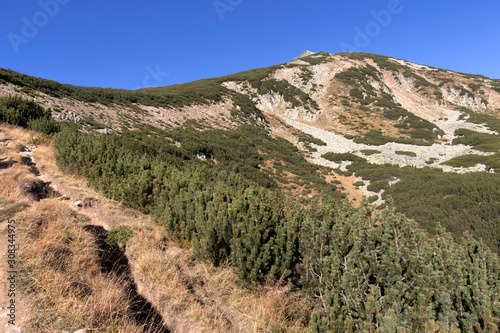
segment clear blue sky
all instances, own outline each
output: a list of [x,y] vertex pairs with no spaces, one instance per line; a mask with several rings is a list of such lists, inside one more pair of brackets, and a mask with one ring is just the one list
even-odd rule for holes
[[[453,0],[359,0],[349,1],[327,0],[312,1],[226,0],[146,0],[142,1],[116,0],[58,0],[24,1],[2,0],[0,15],[0,66],[31,75],[77,85],[132,89],[147,86],[162,86],[229,74],[253,68],[268,66],[288,61],[306,49],[314,51],[341,52],[341,45],[350,45],[362,51],[383,54],[415,62],[458,71],[500,78],[500,2],[496,0],[477,1]],[[390,13],[380,16],[377,23],[372,13]],[[360,37],[359,31],[368,32],[366,36]]]

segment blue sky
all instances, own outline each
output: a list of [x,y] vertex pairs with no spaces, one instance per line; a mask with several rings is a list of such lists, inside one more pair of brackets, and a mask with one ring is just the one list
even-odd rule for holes
[[0,6],[0,66],[31,75],[77,85],[134,89],[149,86],[162,86],[229,74],[257,67],[263,67],[285,62],[306,50],[336,53],[344,49],[383,54],[423,64],[500,79],[500,19],[500,2],[491,0],[476,2],[461,0],[426,1],[422,0],[284,1],[242,0],[146,0],[142,1],[114,0],[56,0],[24,1],[4,0]]

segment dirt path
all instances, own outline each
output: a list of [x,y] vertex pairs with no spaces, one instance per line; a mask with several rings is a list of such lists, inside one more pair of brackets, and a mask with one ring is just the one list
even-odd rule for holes
[[[38,174],[38,178],[51,187],[55,196],[75,212],[86,216],[88,220],[85,230],[92,233],[96,237],[96,241],[101,251],[101,264],[105,273],[121,281],[122,286],[126,287],[134,303],[133,309],[135,318],[138,324],[147,324],[150,331],[164,333],[169,332],[162,324],[163,320],[162,316],[148,299],[139,293],[131,266],[131,258],[117,247],[109,248],[105,242],[107,232],[121,225],[134,225],[134,221],[139,225],[140,221],[139,214],[129,209],[125,208],[115,201],[110,200],[86,187],[82,179],[72,178],[62,174],[55,163],[55,158],[47,157],[48,151],[43,147],[38,151],[33,147],[27,147],[23,153],[25,160],[29,159]],[[49,153],[53,153],[52,148]]]
[[[100,196],[85,186],[83,180],[63,175],[59,170],[55,162],[52,149],[44,146],[37,147],[29,144],[25,138],[19,137],[16,132],[3,129],[0,129],[0,143],[3,149],[0,153],[0,177],[5,177],[12,166],[18,167],[22,165],[31,178],[38,179],[44,190],[40,197],[28,200],[20,198],[18,199],[28,205],[36,205],[38,200],[56,197],[73,211],[87,217],[89,227],[100,228],[105,233],[117,226],[138,220],[138,214],[131,210],[125,209],[118,203]],[[17,290],[17,273],[11,273],[16,267],[9,267],[9,258],[8,248],[15,240],[14,236],[17,231],[15,223],[10,217],[16,211],[15,206],[19,203],[11,197],[6,200],[0,200],[0,249],[1,253],[0,268],[0,333],[11,333],[26,332],[28,316],[28,301]],[[149,314],[148,307],[153,309],[152,305],[134,289],[131,294],[134,299],[139,299],[137,313]],[[127,283],[131,286],[136,287],[128,268]],[[15,309],[9,308],[10,303],[14,301]],[[155,326],[161,325],[161,316],[158,322]],[[148,319],[138,317],[138,321]],[[11,283],[9,277],[13,278]],[[119,277],[125,281],[123,277]]]
[[100,226],[108,231],[120,225],[129,224],[131,215],[135,215],[133,211],[125,209],[116,202],[108,199],[90,189],[86,185],[86,181],[82,179],[62,174],[56,164],[55,160],[54,151],[50,148],[43,146],[35,148],[30,146],[25,154],[34,164],[39,172],[38,178],[45,183],[48,183],[57,194],[58,198],[73,210],[90,218],[89,224]]

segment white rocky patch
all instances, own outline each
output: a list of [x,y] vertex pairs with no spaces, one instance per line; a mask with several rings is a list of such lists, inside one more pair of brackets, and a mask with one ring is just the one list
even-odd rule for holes
[[389,58],[392,60],[404,66],[406,66],[414,69],[421,70],[433,71],[437,71],[437,69],[436,68],[432,68],[428,66],[414,63],[403,60],[393,58]]
[[[481,164],[467,168],[455,168],[439,164],[456,157],[470,154],[483,155],[491,155],[494,153],[487,153],[472,149],[471,146],[464,145],[434,144],[431,146],[420,146],[409,144],[405,144],[390,142],[383,145],[377,146],[356,143],[352,140],[331,132],[304,124],[294,120],[281,117],[285,122],[301,131],[325,142],[326,146],[314,146],[317,150],[317,152],[312,153],[311,157],[314,163],[335,168],[339,168],[339,164],[326,160],[320,156],[328,152],[341,153],[352,153],[358,156],[366,158],[369,163],[380,165],[387,163],[400,166],[410,166],[420,168],[429,167],[441,169],[446,172],[464,173],[473,172],[487,171],[485,166]],[[366,156],[360,151],[366,149],[376,149],[382,153]],[[416,156],[400,155],[395,151],[415,152]],[[432,158],[432,163],[428,163]]]
[[289,62],[288,63],[288,64],[297,65],[309,65],[311,64],[307,62],[299,59],[294,59],[296,60],[293,60]]
[[467,122],[470,116],[466,115],[464,118],[459,120],[459,116],[463,113],[458,111],[452,110],[448,110],[446,117],[436,121],[434,123],[445,132],[443,139],[451,141],[456,138],[455,131],[462,128],[471,130],[482,133],[499,135],[496,131],[491,130],[482,124],[478,124]]
[[279,115],[282,114],[287,118],[296,119],[301,119],[312,122],[316,120],[318,114],[311,111],[307,109],[302,105],[296,106],[295,108],[291,108],[291,103],[284,100],[284,98],[281,94],[272,92],[257,96],[259,97],[252,100],[256,103],[256,107],[262,111],[271,113]]

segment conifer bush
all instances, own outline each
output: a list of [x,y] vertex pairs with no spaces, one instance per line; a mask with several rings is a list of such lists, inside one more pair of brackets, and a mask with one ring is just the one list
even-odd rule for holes
[[50,118],[50,110],[46,110],[34,101],[24,99],[16,96],[0,97],[0,121],[6,122],[10,124],[23,127],[27,127],[29,122],[41,118]]
[[[499,328],[500,265],[498,256],[467,232],[461,237],[452,236],[439,226],[431,237],[415,222],[395,211],[390,200],[386,208],[377,213],[364,203],[356,210],[330,193],[305,205],[288,198],[275,187],[258,185],[261,173],[243,164],[250,160],[246,154],[265,147],[279,157],[280,140],[271,141],[264,145],[253,136],[244,136],[239,132],[223,131],[223,139],[214,137],[219,132],[205,132],[206,141],[199,141],[196,132],[180,131],[169,134],[182,141],[182,149],[165,142],[161,134],[157,137],[129,132],[118,135],[94,135],[82,133],[65,126],[55,137],[58,164],[64,169],[88,177],[90,184],[107,196],[148,213],[176,238],[192,244],[194,252],[201,258],[217,265],[230,264],[240,278],[249,285],[284,283],[301,292],[311,303],[314,311],[310,319],[312,332],[334,332],[387,331],[418,332],[428,330],[475,332],[493,332]],[[418,177],[423,175],[410,168],[380,167],[376,170],[362,159],[353,163],[364,179],[381,180],[393,177]],[[196,151],[207,148],[220,164],[197,160]],[[228,146],[243,141],[244,154],[238,151],[232,153],[219,144],[220,139]],[[295,161],[284,155],[279,163],[284,166]]]
[[39,118],[29,121],[28,124],[29,129],[48,135],[59,132],[60,128],[60,126],[55,122],[53,118],[49,117],[42,117],[44,118]]

